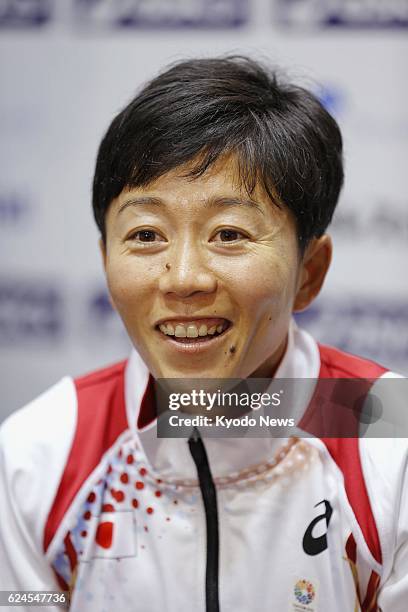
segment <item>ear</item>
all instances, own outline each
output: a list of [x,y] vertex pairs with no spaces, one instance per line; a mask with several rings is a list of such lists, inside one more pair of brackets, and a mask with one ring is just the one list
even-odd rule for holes
[[[106,277],[107,263],[107,249],[105,241],[101,238],[100,238],[98,243],[102,258],[105,275]],[[108,293],[109,301],[114,311],[116,308],[111,296],[108,286]]]
[[102,256],[103,266],[106,274],[107,251],[105,242],[102,237],[100,237],[98,243],[99,249]]
[[330,265],[332,257],[332,242],[330,236],[325,234],[322,237],[313,239],[306,249],[302,259],[298,284],[298,288],[294,303],[293,311],[298,312],[307,308],[313,301],[319,293]]

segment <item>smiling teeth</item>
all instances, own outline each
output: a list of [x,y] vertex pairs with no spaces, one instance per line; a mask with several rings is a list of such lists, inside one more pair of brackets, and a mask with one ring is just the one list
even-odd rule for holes
[[184,326],[182,325],[176,325],[175,330],[175,337],[185,337],[187,336],[187,332]]
[[225,323],[208,327],[204,324],[197,325],[195,324],[185,324],[177,323],[175,326],[170,323],[164,323],[159,325],[159,328],[162,333],[169,336],[174,336],[178,338],[186,338],[184,337],[192,338],[203,337],[209,335],[213,336],[216,332],[220,334],[227,328],[228,324],[225,320]]
[[198,331],[196,326],[194,325],[189,325],[187,328],[187,337],[189,337],[193,338],[198,337]]
[[207,326],[203,324],[199,326],[198,335],[201,336],[206,336],[207,334]]

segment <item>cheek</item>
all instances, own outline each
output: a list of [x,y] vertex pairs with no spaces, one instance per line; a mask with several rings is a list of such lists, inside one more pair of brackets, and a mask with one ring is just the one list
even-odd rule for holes
[[275,318],[282,310],[282,314],[291,308],[295,292],[296,278],[296,263],[289,258],[281,257],[269,259],[259,258],[245,265],[242,261],[238,270],[229,270],[229,284],[231,291],[235,296],[242,313],[246,312],[253,321],[263,316],[265,312],[272,312]]
[[125,316],[138,313],[146,302],[145,298],[147,293],[151,292],[151,275],[146,267],[135,265],[135,262],[127,262],[114,260],[109,261],[106,267],[106,273],[107,283],[111,297],[120,314]]

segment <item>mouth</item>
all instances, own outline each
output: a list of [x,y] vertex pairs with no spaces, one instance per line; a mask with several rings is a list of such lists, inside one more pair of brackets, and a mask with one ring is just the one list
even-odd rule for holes
[[174,319],[164,320],[156,324],[155,328],[163,340],[171,346],[187,352],[197,352],[219,344],[232,327],[232,323],[226,318],[198,318],[193,320],[179,319]]

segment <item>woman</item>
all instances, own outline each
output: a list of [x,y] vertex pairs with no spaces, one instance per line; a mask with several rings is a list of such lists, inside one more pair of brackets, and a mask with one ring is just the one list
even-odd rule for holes
[[[330,263],[332,247],[326,229],[332,217],[343,181],[341,136],[337,124],[310,92],[282,81],[252,60],[237,57],[180,62],[150,82],[112,122],[99,148],[94,181],[93,204],[110,296],[135,347],[129,360],[75,381],[68,377],[8,420],[2,428],[2,589],[47,591],[59,588],[70,593],[72,610],[208,611],[231,610],[262,612],[268,610],[403,611],[408,586],[406,466],[406,440],[310,437],[208,438],[204,443],[197,427],[188,439],[158,437],[156,379],[310,379],[340,378],[380,380],[394,376],[381,366],[321,345],[292,323],[292,313],[306,308],[318,294]],[[301,395],[296,421],[301,430],[311,395]],[[184,409],[202,415],[202,408]]]

